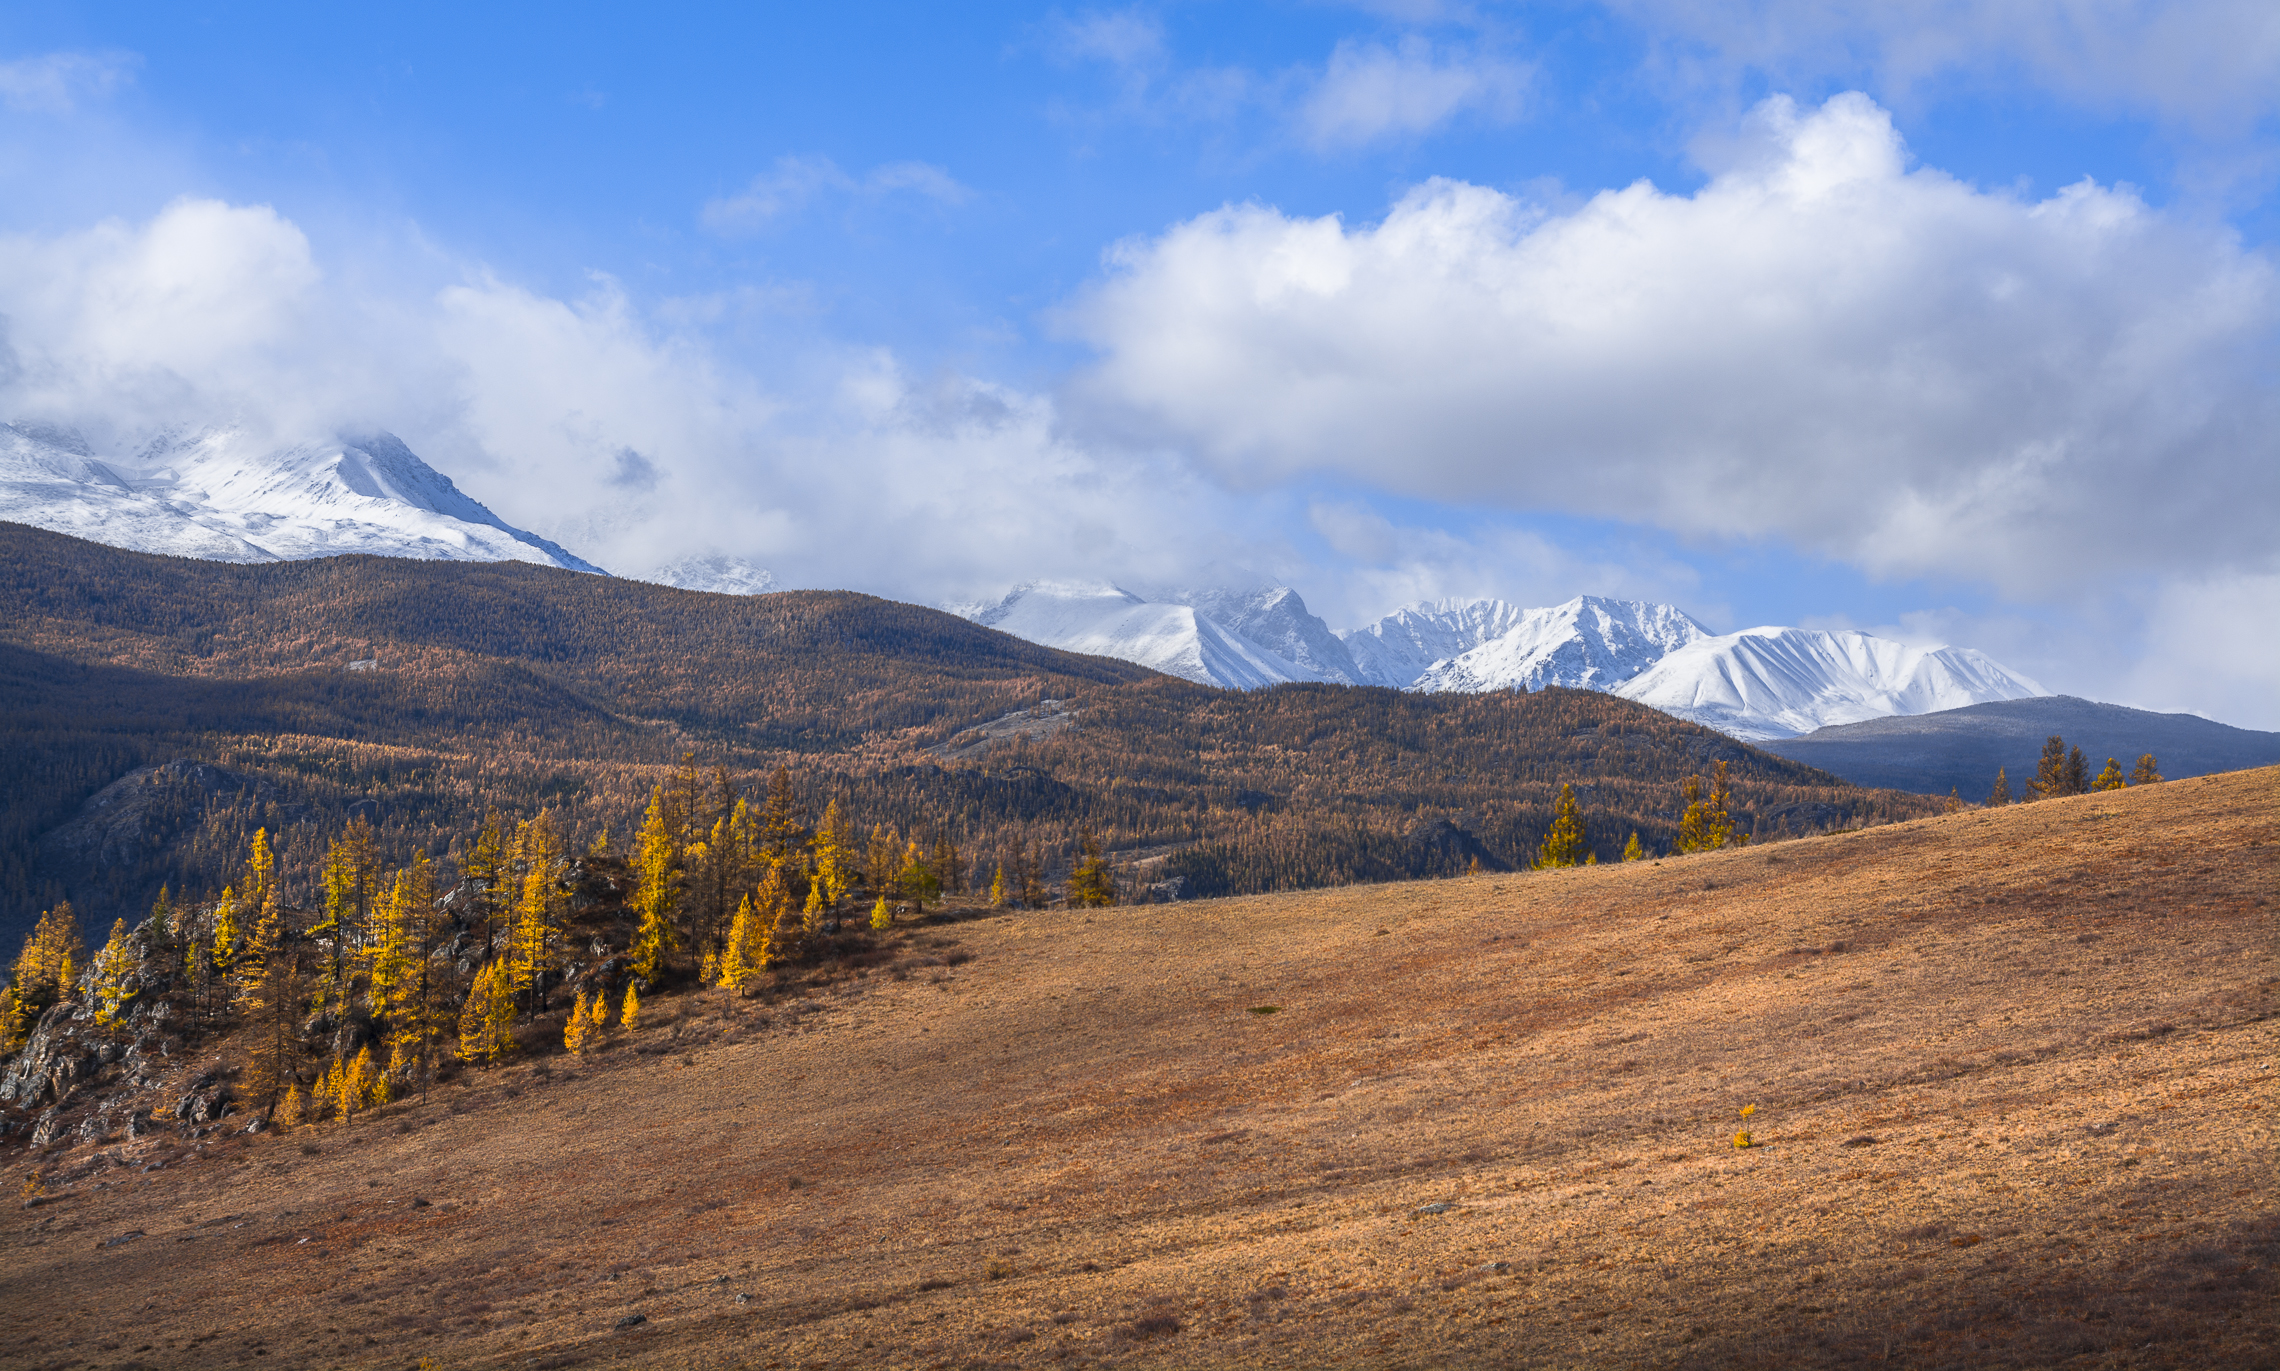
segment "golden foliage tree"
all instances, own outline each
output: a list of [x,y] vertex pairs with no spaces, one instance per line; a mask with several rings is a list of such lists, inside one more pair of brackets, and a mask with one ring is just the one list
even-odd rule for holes
[[1557,800],[1554,820],[1541,844],[1533,865],[1538,869],[1572,867],[1582,864],[1585,846],[1585,837],[1578,804],[1571,784],[1564,784]]
[[637,840],[634,860],[636,885],[634,904],[639,921],[633,948],[636,973],[653,982],[661,977],[678,947],[677,913],[679,872],[676,866],[676,844],[668,820],[666,800],[662,788],[655,789]]
[[133,997],[129,985],[139,960],[130,944],[126,921],[122,918],[116,920],[105,946],[99,950],[92,965],[94,1009],[97,1024],[107,1027],[118,1023],[127,1000]]
[[1071,871],[1067,884],[1067,902],[1070,908],[1114,906],[1117,895],[1114,881],[1102,857],[1099,842],[1092,828],[1088,825],[1082,829],[1080,840],[1081,862]]
[[458,1027],[459,1053],[464,1060],[486,1066],[508,1057],[516,1047],[511,1031],[516,1012],[510,971],[504,961],[495,959],[478,972],[460,1012]]
[[1622,854],[1622,860],[1626,862],[1643,860],[1646,856],[1639,839],[1638,833],[1634,830],[1631,834]]
[[2157,784],[2162,780],[2154,754],[2148,752],[2140,756],[2131,774],[2130,784],[2135,785]]
[[2100,792],[2113,791],[2123,789],[2126,783],[2122,770],[2117,760],[2110,757],[2104,767],[2093,782],[2093,790]]
[[938,897],[941,891],[941,880],[930,864],[920,843],[914,839],[906,845],[901,866],[894,875],[894,887],[899,896],[910,899],[923,911],[928,901]]
[[[565,1049],[574,1055],[583,1055],[599,1028],[589,1017],[587,999],[583,993],[575,994],[573,1008],[565,1027],[564,1038]],[[596,1008],[601,1005],[601,996],[598,990],[592,998]]]
[[2006,806],[2014,802],[2014,796],[2004,768],[1999,766],[1997,775],[1985,804],[1989,808]]
[[0,996],[0,1048],[11,1052],[23,1044],[43,1012],[69,994],[85,952],[70,905],[65,901],[44,913],[15,961],[5,993]]

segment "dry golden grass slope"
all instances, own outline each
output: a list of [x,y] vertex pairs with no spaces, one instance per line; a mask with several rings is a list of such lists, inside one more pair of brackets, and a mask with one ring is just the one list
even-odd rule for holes
[[[9,1225],[0,1360],[40,1366],[755,1366],[2268,1366],[2274,1364],[2274,865],[2280,771],[2262,770],[1659,863],[1100,912],[1010,915],[926,932],[910,977],[870,976],[723,1045],[714,997],[653,1005],[670,1022],[549,1080],[507,1070],[376,1123],[215,1146],[154,1172],[115,1166]],[[1732,1147],[1742,1107],[1757,1147]],[[670,1056],[630,1051],[675,1033]]]

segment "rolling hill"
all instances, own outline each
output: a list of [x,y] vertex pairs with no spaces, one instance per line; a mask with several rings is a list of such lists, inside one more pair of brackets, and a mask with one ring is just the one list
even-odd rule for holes
[[[627,833],[650,789],[688,752],[745,788],[786,764],[812,807],[842,796],[861,824],[952,835],[969,854],[992,860],[1016,842],[1040,844],[1049,867],[1065,870],[1082,828],[1094,827],[1129,880],[1177,873],[1198,893],[1231,893],[1512,867],[1526,862],[1548,826],[1559,785],[1576,782],[1591,846],[1610,861],[1633,830],[1658,851],[1675,831],[1682,780],[1727,760],[1744,831],[1803,832],[1929,813],[1930,800],[1849,787],[1814,769],[1596,691],[1442,695],[1305,683],[1243,693],[1197,686],[1118,661],[1049,650],[936,611],[848,593],[707,594],[532,565],[347,557],[241,566],[131,553],[19,526],[0,526],[0,594],[19,610],[1,626],[0,937],[67,894],[90,924],[142,909],[163,881],[179,891],[218,889],[256,824],[282,832],[281,861],[300,872],[351,809],[370,817],[392,857],[449,852],[493,806],[522,815],[550,805],[573,834]],[[84,807],[130,774],[141,777],[135,825],[89,815]],[[1050,700],[1065,726],[1036,731],[997,726]],[[236,780],[188,787],[174,761],[221,767]]]
[[240,1037],[174,1038],[171,1056],[88,1057],[42,1148],[17,1160],[42,1190],[0,1240],[10,1293],[0,1327],[22,1365],[541,1366],[1444,1367],[2269,1366],[2280,1327],[2269,1181],[2275,1137],[2272,770],[1650,863],[1105,911],[1004,914],[896,931],[868,965],[779,978],[756,996],[665,995],[585,1058],[561,1053],[557,1011],[519,1059],[345,1124],[247,1133],[246,1112],[184,1126],[161,1108],[135,1129],[132,1100],[209,1102],[247,1052]]

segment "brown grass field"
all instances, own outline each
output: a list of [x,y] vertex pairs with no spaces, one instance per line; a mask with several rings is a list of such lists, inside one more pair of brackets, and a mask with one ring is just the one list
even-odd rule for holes
[[0,1361],[11,1366],[509,1367],[2275,1366],[2280,1350],[2275,1218],[2275,866],[2280,770],[2266,769],[1667,861],[1096,912],[1016,913],[914,930],[898,967],[760,1009],[710,993],[653,1001],[648,1022],[600,1055],[481,1074],[374,1121],[206,1145],[130,1142],[10,1224],[0,1247]]

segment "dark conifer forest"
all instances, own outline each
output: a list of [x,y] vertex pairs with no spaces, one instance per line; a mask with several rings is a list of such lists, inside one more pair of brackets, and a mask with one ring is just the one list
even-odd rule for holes
[[231,879],[255,830],[268,831],[284,882],[314,880],[330,844],[357,817],[389,863],[426,851],[450,874],[492,810],[515,820],[548,809],[572,852],[606,833],[625,849],[654,790],[688,761],[755,793],[780,766],[813,814],[837,801],[855,829],[956,847],[981,883],[1031,862],[1052,883],[1077,866],[1088,828],[1127,899],[1173,877],[1200,896],[1527,867],[1545,841],[1563,785],[1573,785],[1589,858],[1619,861],[1635,832],[1649,856],[1669,851],[1678,836],[1686,781],[1728,763],[1734,834],[1761,840],[1934,813],[1938,800],[1858,787],[1638,705],[1583,690],[1439,696],[1311,684],[1233,693],[1027,643],[941,612],[853,593],[806,591],[736,598],[526,565],[353,557],[241,566],[131,553],[15,524],[0,527],[0,934],[11,946],[66,897],[91,933],[147,911],[161,886],[200,899]]

